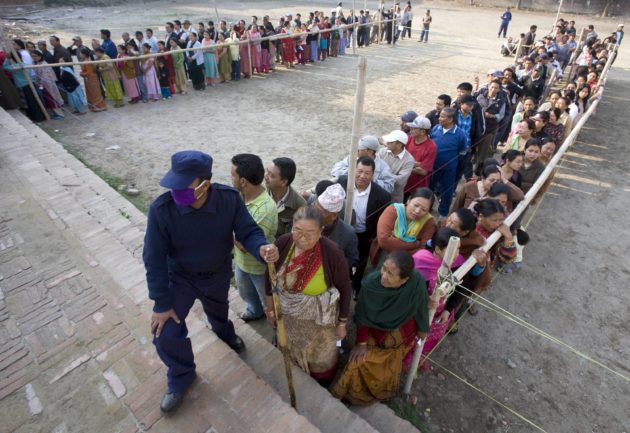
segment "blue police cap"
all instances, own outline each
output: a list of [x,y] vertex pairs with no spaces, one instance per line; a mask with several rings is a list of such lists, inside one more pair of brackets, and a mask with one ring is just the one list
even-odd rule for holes
[[170,189],[186,189],[196,178],[210,176],[212,172],[212,166],[213,160],[211,156],[199,151],[190,150],[177,152],[171,156],[171,168],[160,182],[160,186]]

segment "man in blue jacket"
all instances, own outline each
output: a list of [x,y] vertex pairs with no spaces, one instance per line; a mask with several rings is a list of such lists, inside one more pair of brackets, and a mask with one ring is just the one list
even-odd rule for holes
[[503,34],[503,38],[506,38],[506,35],[509,24],[512,18],[512,15],[510,11],[510,7],[507,7],[505,12],[502,14],[501,19],[501,24],[499,29],[498,36],[499,38],[501,35],[502,32]]
[[234,326],[228,318],[228,293],[232,271],[231,255],[235,239],[258,260],[273,262],[279,258],[276,245],[268,245],[262,229],[255,223],[237,191],[231,187],[211,182],[212,172],[212,157],[199,151],[183,151],[173,154],[171,168],[159,184],[171,190],[157,198],[150,206],[143,253],[150,299],[154,301],[151,327],[158,355],[167,366],[168,389],[161,402],[161,410],[166,413],[173,412],[182,402],[186,391],[196,378],[194,358],[185,320],[195,300],[200,300],[214,332],[235,351],[241,352],[246,348],[241,338],[235,334]]
[[451,107],[446,107],[441,112],[439,118],[439,124],[434,126],[431,132],[431,137],[437,146],[437,156],[435,161],[430,183],[430,188],[440,197],[438,212],[441,220],[448,216],[453,196],[457,182],[457,170],[459,159],[466,155],[467,147],[467,139],[464,132],[456,124],[456,110]]

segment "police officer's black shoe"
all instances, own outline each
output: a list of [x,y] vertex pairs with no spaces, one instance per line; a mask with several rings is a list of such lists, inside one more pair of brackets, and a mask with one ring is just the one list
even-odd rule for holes
[[242,353],[246,348],[245,344],[241,337],[240,338],[237,334],[234,339],[230,342],[228,342],[228,345],[237,353]]
[[167,391],[164,395],[160,403],[160,408],[163,414],[165,415],[174,413],[181,405],[189,388],[195,383],[197,377],[195,374],[195,379],[183,390],[179,392],[175,392]]
[[160,408],[163,414],[170,414],[175,412],[181,405],[184,399],[185,391],[181,392],[166,392],[163,397],[160,404]]

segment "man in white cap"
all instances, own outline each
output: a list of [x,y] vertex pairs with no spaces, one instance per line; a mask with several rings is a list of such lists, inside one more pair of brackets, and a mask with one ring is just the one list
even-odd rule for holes
[[620,45],[622,41],[624,34],[624,24],[619,24],[615,33],[616,41],[617,39],[617,44]]
[[344,205],[346,197],[346,193],[342,186],[338,184],[333,184],[326,189],[323,193],[319,195],[314,205],[322,214],[324,221],[324,225],[323,236],[333,241],[343,250],[350,270],[359,263],[358,243],[355,229],[349,224],[340,219],[339,215]]
[[[391,194],[394,188],[395,179],[390,169],[388,164],[377,155],[380,147],[378,138],[374,136],[365,136],[360,139],[358,146],[357,158],[368,157],[374,160],[375,164],[375,171],[372,180],[384,189]],[[336,163],[331,171],[331,176],[337,178],[343,175],[347,175],[349,170],[348,157]]]
[[391,195],[392,202],[397,203],[403,202],[404,194],[404,189],[415,165],[415,161],[412,155],[404,149],[408,141],[408,135],[404,132],[400,130],[395,130],[384,136],[382,138],[386,145],[386,149],[379,150],[378,155],[381,158],[388,164],[390,169],[394,176],[395,180],[394,189]]
[[434,141],[430,137],[431,123],[429,119],[425,117],[417,117],[414,121],[407,124],[410,128],[409,141],[408,139],[406,150],[411,154],[414,159],[414,166],[408,180],[404,190],[405,195],[412,194],[419,188],[429,186],[430,177],[435,161],[437,153],[437,147]]

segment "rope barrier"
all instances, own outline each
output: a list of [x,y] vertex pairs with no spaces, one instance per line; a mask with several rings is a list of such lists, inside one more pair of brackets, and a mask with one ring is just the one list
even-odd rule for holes
[[560,346],[565,348],[579,357],[619,377],[630,383],[630,377],[620,372],[619,372],[586,354],[574,347],[553,336],[505,309],[504,308],[458,283],[457,286],[469,292],[471,295],[460,293],[465,297],[472,300],[481,306],[528,330],[533,333],[542,337]]
[[[142,60],[147,58],[168,56],[176,52],[181,52],[186,53],[198,51],[209,51],[216,50],[218,45],[220,47],[238,46],[246,44],[258,45],[263,41],[273,41],[291,38],[299,38],[315,33],[319,34],[335,32],[341,29],[347,30],[351,28],[367,26],[372,24],[347,24],[335,28],[325,29],[321,29],[316,32],[298,32],[279,34],[266,37],[262,37],[252,42],[249,38],[243,40],[215,44],[209,47],[185,48],[157,53],[144,54],[136,56],[130,56],[129,60]],[[117,58],[115,59],[94,60],[86,61],[59,62],[51,65],[56,67],[67,66],[72,66],[84,64],[97,64],[114,63],[122,60]],[[18,64],[24,69],[34,69],[51,66],[48,64],[26,65],[22,63]],[[383,22],[390,22],[394,20],[387,20]],[[202,40],[201,36],[198,41]]]
[[548,432],[532,421],[509,406],[505,404],[475,385],[471,383],[464,378],[460,376],[455,373],[434,360],[427,357],[425,358],[439,368],[449,374],[456,378],[465,384],[472,389],[489,399],[529,425],[544,433]]

